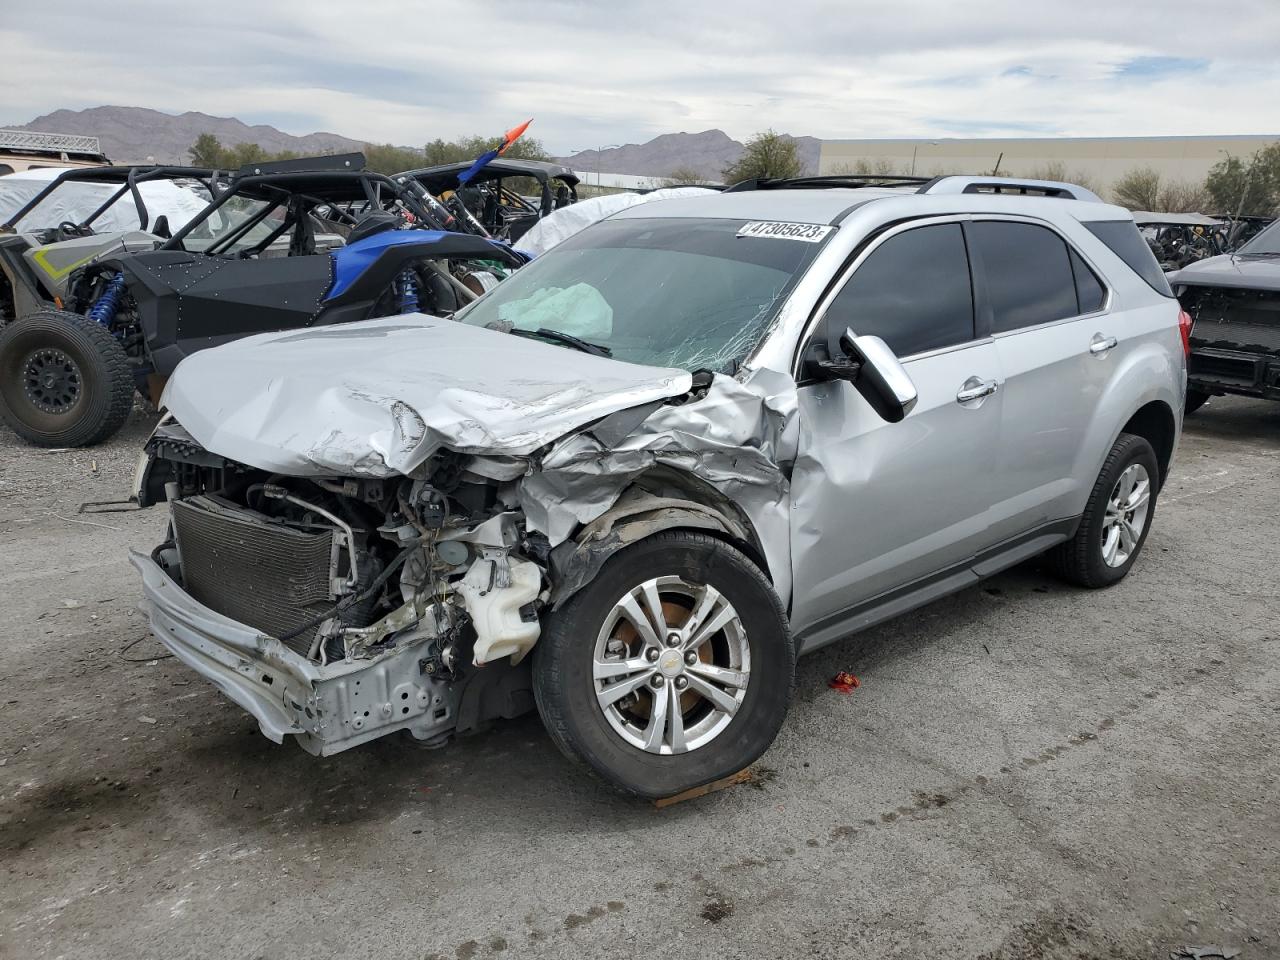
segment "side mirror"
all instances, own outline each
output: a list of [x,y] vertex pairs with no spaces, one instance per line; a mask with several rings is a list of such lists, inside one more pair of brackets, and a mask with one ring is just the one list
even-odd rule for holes
[[873,336],[856,336],[848,328],[839,340],[843,355],[833,359],[827,359],[827,347],[821,340],[811,343],[804,366],[807,375],[819,380],[842,380],[851,383],[881,417],[889,422],[899,422],[912,410],[918,398],[917,391],[905,368],[881,338]]
[[849,359],[861,367],[853,386],[884,420],[891,423],[900,422],[913,409],[918,399],[918,393],[905,367],[882,339],[875,336],[856,336],[848,327],[840,341]]

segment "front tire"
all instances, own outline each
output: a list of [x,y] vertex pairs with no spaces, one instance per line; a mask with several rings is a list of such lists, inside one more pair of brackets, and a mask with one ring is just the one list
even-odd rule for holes
[[1073,538],[1050,551],[1047,558],[1053,571],[1065,580],[1087,588],[1099,588],[1116,583],[1128,573],[1144,545],[1154,514],[1159,483],[1159,465],[1153,448],[1145,438],[1131,434],[1121,434],[1105,461]]
[[134,384],[129,358],[118,341],[104,326],[84,316],[48,308],[7,324],[0,331],[0,416],[23,438],[41,447],[79,447],[99,443],[114,434],[126,420],[132,407]]
[[758,759],[775,739],[787,711],[794,679],[794,646],[781,603],[763,573],[738,549],[703,533],[670,530],[639,541],[609,558],[595,579],[550,616],[534,651],[533,674],[535,699],[548,732],[561,751],[623,791],[649,798],[667,797],[736,773]]

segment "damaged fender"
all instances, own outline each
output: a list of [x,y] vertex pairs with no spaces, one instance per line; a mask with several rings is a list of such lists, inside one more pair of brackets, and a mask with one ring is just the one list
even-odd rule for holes
[[[716,374],[702,392],[683,403],[660,404],[624,438],[607,437],[613,418],[569,436],[552,447],[539,466],[520,482],[517,495],[529,529],[544,532],[554,548],[568,541],[580,525],[588,525],[605,515],[637,479],[661,466],[709,484],[742,512],[752,529],[734,531],[720,512],[691,509],[697,526],[719,528],[759,547],[779,595],[786,604],[790,595],[790,469],[796,455],[799,432],[795,381],[788,375],[764,368],[750,371],[743,380]],[[573,565],[586,564],[587,555],[600,552],[599,540],[582,548],[583,556]],[[674,519],[670,516],[647,518],[652,532],[667,528],[652,525]],[[559,600],[589,580],[592,573],[567,592],[557,585]],[[680,509],[690,511],[690,504],[682,503]]]
[[604,514],[586,526],[574,540],[562,543],[552,551],[550,558],[554,587],[551,593],[552,609],[556,609],[593,579],[610,556],[633,543],[668,529],[702,529],[717,532],[754,546],[751,534],[744,526],[710,507],[693,501],[652,495],[638,488],[631,488]]

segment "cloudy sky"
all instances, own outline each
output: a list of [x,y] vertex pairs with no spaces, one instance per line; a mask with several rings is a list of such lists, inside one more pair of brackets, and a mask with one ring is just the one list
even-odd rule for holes
[[639,142],[665,132],[721,128],[739,139],[765,128],[829,138],[918,136],[1271,134],[1280,132],[1280,0],[1136,2],[1132,0],[928,0],[888,3],[733,0],[593,2],[566,0],[479,0],[413,3],[384,0],[220,0],[216,3],[170,3],[0,0],[0,56],[8,81],[0,85],[0,124],[24,123],[50,110],[112,104],[230,116],[300,134],[322,129],[369,141],[419,144],[433,137],[498,132],[532,114],[533,134],[558,154],[608,143]]

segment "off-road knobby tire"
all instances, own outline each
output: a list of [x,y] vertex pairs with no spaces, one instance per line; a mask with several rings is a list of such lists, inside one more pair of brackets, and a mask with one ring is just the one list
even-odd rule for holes
[[[1124,578],[1140,554],[1154,519],[1160,482],[1160,470],[1154,449],[1146,439],[1136,435],[1122,433],[1113,446],[1105,461],[1093,488],[1075,534],[1071,539],[1051,549],[1045,556],[1048,568],[1062,579],[1085,588],[1099,588],[1109,586]],[[1146,469],[1151,482],[1150,500],[1145,524],[1136,546],[1124,564],[1115,568],[1107,564],[1102,556],[1102,529],[1109,498],[1120,476],[1129,465],[1140,461]]]
[[[104,326],[84,316],[53,309],[45,309],[6,324],[0,332],[0,417],[24,439],[41,447],[81,447],[103,442],[121,427],[131,411],[135,386],[130,361],[121,345]],[[27,357],[42,346],[58,349],[74,360],[80,376],[80,396],[65,413],[51,413],[41,410],[27,396],[23,376]]]
[[[550,616],[533,652],[533,681],[536,706],[552,739],[564,754],[623,792],[650,798],[668,797],[741,771],[761,756],[774,741],[786,715],[794,683],[795,651],[783,606],[769,581],[752,561],[733,546],[703,533],[677,530],[659,533],[626,547],[608,560],[593,580]],[[710,583],[734,605],[745,627],[751,658],[751,677],[743,703],[728,726],[715,739],[697,749],[673,756],[648,753],[624,741],[610,726],[597,703],[592,676],[593,653],[598,631],[611,608],[627,591],[652,577],[677,574],[692,584]]]
[[1185,400],[1184,409],[1184,415],[1191,415],[1202,407],[1213,395],[1210,393],[1192,388],[1188,388]]

